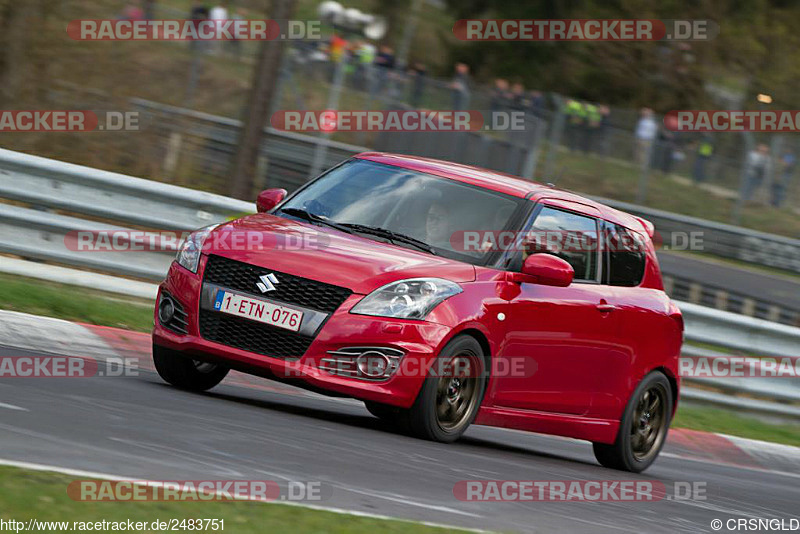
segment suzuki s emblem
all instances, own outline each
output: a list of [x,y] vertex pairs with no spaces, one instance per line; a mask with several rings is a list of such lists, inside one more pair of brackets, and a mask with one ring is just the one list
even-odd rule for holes
[[273,273],[268,273],[270,274],[263,275],[259,277],[260,282],[256,283],[257,288],[263,293],[265,293],[276,290],[275,284],[278,284],[279,282],[277,278]]

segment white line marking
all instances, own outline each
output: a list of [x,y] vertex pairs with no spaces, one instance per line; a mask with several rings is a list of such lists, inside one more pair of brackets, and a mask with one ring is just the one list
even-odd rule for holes
[[[438,528],[458,530],[470,532],[484,533],[492,531],[481,530],[430,522],[424,522],[366,512],[287,501],[258,501],[264,504],[280,504],[345,515],[383,520],[398,521],[423,525]],[[123,477],[116,475],[81,470],[49,465],[4,459],[0,458],[0,466],[7,466],[38,471],[47,471],[79,477],[119,481],[135,480],[131,477]],[[240,500],[251,500],[245,497]],[[216,492],[219,496],[224,492]]]
[[20,411],[24,411],[26,412],[30,411],[29,409],[10,404],[2,403],[0,401],[0,408],[4,408],[12,410]]
[[334,484],[335,486],[354,493],[370,496],[402,504],[424,508],[436,511],[441,511],[454,514],[480,518],[483,516],[458,510],[443,506],[423,503],[409,499],[401,495],[384,493],[380,493],[370,490],[362,490],[348,485]]
[[709,459],[684,456],[678,454],[661,452],[659,456],[662,457],[702,463],[712,465],[758,472],[765,473],[793,478],[800,478],[800,473],[794,473],[786,472],[763,468],[739,465],[738,464],[715,461]]

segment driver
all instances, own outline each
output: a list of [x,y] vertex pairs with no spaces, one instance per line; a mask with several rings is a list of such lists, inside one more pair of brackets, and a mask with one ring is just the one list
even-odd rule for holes
[[443,203],[436,201],[430,207],[428,211],[425,228],[426,232],[426,243],[434,247],[452,250],[451,240],[452,230],[450,227],[450,219],[447,208]]

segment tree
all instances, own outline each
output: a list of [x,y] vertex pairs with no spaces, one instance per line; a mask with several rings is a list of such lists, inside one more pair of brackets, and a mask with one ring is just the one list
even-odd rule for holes
[[[277,87],[280,79],[281,65],[285,43],[284,39],[277,39],[262,42],[256,66],[254,72],[244,125],[240,136],[232,173],[232,196],[244,199],[252,196],[259,151],[263,130],[269,120],[269,113],[272,100],[277,93]],[[294,0],[273,0],[270,15],[273,20],[284,21],[292,18],[296,6]]]

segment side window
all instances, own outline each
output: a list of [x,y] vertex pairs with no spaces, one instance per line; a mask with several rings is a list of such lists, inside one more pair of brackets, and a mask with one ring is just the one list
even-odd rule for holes
[[641,284],[645,269],[645,242],[640,235],[621,226],[609,223],[606,226],[607,237],[606,244],[608,250],[609,266],[608,281],[609,285],[631,287]]
[[538,253],[548,253],[560,257],[569,263],[575,271],[574,280],[595,282],[599,281],[599,260],[597,222],[594,218],[552,208],[546,206],[541,209],[525,235],[525,240],[523,246],[523,261],[528,255]]

